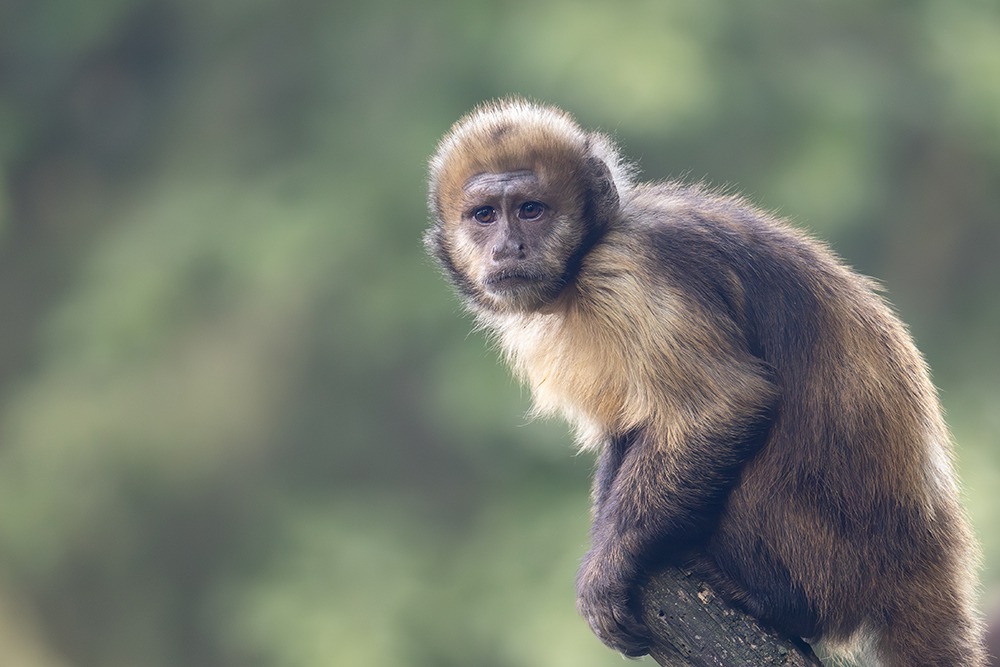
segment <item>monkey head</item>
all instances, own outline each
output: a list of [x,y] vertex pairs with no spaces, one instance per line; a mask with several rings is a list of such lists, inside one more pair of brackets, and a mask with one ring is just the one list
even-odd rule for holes
[[619,209],[619,191],[627,185],[629,174],[610,141],[602,135],[585,131],[567,114],[560,110],[514,99],[480,107],[456,123],[442,141],[430,163],[430,206],[435,222],[424,239],[430,252],[436,257],[471,308],[484,314],[543,310],[555,301],[571,282],[585,254],[613,221]]

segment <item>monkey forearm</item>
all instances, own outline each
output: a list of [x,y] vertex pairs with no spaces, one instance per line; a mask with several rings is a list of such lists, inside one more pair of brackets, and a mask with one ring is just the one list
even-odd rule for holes
[[754,440],[733,440],[731,434],[749,432],[747,428],[724,428],[713,434],[701,434],[675,447],[658,440],[647,430],[611,441],[603,452],[595,477],[592,546],[581,567],[577,581],[579,610],[602,640],[627,655],[643,654],[646,644],[646,630],[639,621],[633,593],[654,559],[668,559],[693,547],[714,523],[709,517],[721,508],[740,466],[754,451]]
[[[617,450],[610,446],[605,454],[595,480],[594,541],[617,540],[626,551],[638,554],[663,553],[682,548],[712,529],[710,517],[720,510],[742,464],[752,456],[757,446],[757,432],[762,430],[761,418],[748,418],[744,423],[708,433],[694,434],[682,443],[666,443],[647,430],[635,434],[627,445]],[[733,433],[743,436],[735,440]]]

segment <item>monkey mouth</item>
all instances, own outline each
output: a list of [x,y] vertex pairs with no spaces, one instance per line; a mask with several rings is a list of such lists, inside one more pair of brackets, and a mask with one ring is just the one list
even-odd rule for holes
[[561,285],[552,281],[545,273],[529,271],[519,268],[508,268],[499,270],[487,275],[483,282],[483,288],[491,308],[503,311],[511,310],[515,311],[534,312],[544,307],[554,299],[561,290]]
[[540,276],[526,271],[511,269],[503,269],[490,274],[486,278],[484,282],[486,287],[491,290],[498,290],[502,291],[507,290],[530,286],[538,283]]

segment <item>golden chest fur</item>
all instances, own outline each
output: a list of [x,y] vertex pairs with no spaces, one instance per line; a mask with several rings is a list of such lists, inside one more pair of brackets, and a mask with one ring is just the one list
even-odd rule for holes
[[[669,440],[682,437],[689,429],[726,412],[749,395],[757,401],[772,395],[772,390],[760,376],[756,362],[748,358],[732,358],[732,345],[697,305],[643,268],[652,264],[642,258],[643,248],[616,239],[593,250],[577,280],[549,312],[505,315],[491,324],[517,375],[532,388],[536,414],[561,414],[575,427],[581,448],[597,447],[609,434],[623,433],[641,426],[658,430]],[[704,350],[717,350],[727,363],[705,364]]]

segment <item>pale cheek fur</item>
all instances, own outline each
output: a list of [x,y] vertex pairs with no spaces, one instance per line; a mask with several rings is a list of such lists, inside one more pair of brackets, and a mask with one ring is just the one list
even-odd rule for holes
[[488,264],[481,248],[461,225],[452,226],[451,236],[454,240],[453,250],[453,260],[458,268],[476,284],[481,285],[485,275],[485,268]]

